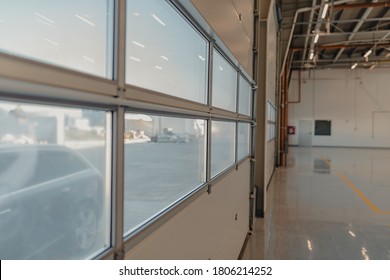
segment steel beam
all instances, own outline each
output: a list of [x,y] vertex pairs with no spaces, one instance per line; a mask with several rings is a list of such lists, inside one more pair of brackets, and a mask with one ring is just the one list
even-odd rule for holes
[[[373,46],[372,42],[371,44],[352,44],[350,45],[346,44],[328,45],[320,45],[315,48],[317,49],[330,49],[355,48],[359,47],[361,48],[365,48],[372,47]],[[377,44],[376,47],[384,48],[385,47],[389,47],[390,45],[390,43],[380,43],[382,44]],[[291,48],[291,50],[298,51],[304,50],[303,49],[303,47],[298,47],[296,48]]]
[[[348,36],[348,41],[352,40],[360,28],[368,17],[371,12],[372,12],[373,8],[374,7],[370,7],[366,9],[366,10],[354,28],[352,32],[353,33]],[[344,48],[341,48],[335,57],[333,62],[335,62],[339,59],[341,55],[344,51]],[[371,4],[377,3],[379,1],[377,0],[373,0],[373,1]],[[334,9],[336,7],[335,5]]]
[[351,4],[335,5],[333,9],[336,10],[352,9],[371,8],[377,8],[386,7],[390,7],[390,3],[388,2],[383,2],[377,3],[373,1],[372,3],[361,3]]
[[[382,21],[390,20],[390,17],[376,17],[374,18],[368,18],[364,20],[365,22]],[[335,20],[331,22],[340,24],[345,23],[350,23],[359,22],[362,20],[360,19],[351,19],[347,20]],[[303,25],[308,25],[311,23],[309,22],[298,22],[294,24],[294,26]],[[286,29],[291,26],[293,26],[293,24],[288,24],[290,25],[282,25],[282,29]]]

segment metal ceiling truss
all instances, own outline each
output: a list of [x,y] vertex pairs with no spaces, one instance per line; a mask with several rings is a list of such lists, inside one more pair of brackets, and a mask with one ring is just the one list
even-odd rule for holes
[[[328,67],[345,68],[390,67],[390,0],[347,0],[343,1],[327,0],[308,0],[304,1],[288,0],[277,0],[282,10],[282,20],[281,32],[286,35],[282,38],[281,44],[285,47],[285,52],[282,69],[286,66],[287,57],[291,57],[292,61],[291,65],[292,69],[300,69]],[[287,32],[291,35],[286,39]]]

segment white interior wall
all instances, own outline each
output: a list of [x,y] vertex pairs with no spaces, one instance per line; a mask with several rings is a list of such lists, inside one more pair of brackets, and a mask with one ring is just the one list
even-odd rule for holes
[[249,207],[249,189],[250,161],[249,159],[239,166],[238,170],[234,170],[214,185],[210,194],[205,193],[179,213],[172,218],[146,239],[126,254],[126,259],[237,259],[248,231]]
[[[390,95],[388,94],[390,69],[378,69],[330,70],[314,70],[302,72],[301,85],[301,104],[289,104],[289,125],[296,126],[296,134],[289,136],[289,145],[299,145],[299,120],[313,120],[313,131],[312,142],[313,146],[334,146],[357,147],[390,147]],[[331,136],[314,136],[314,120],[332,120]],[[297,100],[299,91],[298,72],[294,72],[290,85],[289,100]]]

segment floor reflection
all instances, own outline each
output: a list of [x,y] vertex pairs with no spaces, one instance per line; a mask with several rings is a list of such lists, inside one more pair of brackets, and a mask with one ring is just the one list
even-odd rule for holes
[[370,149],[312,148],[301,148],[295,147],[290,149],[287,162],[288,167],[276,169],[267,194],[267,203],[266,218],[256,220],[254,232],[250,239],[243,255],[243,259],[286,259],[307,260],[314,259],[331,260],[348,259],[352,260],[379,259],[390,259],[390,194],[390,182],[386,166],[390,166],[390,150]]
[[324,162],[324,160],[319,158],[315,158],[313,161],[313,171],[316,173],[322,174],[326,174],[330,173],[331,169],[329,163],[328,165],[328,161],[330,163],[331,161],[327,159]]

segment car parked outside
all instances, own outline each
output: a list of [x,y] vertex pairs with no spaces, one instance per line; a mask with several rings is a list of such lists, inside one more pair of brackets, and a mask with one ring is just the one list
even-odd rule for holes
[[102,177],[98,170],[76,151],[59,145],[12,145],[2,144],[0,148],[0,259],[75,259],[84,258],[96,252],[95,245],[99,239],[103,238],[103,224],[102,226],[104,190]]

